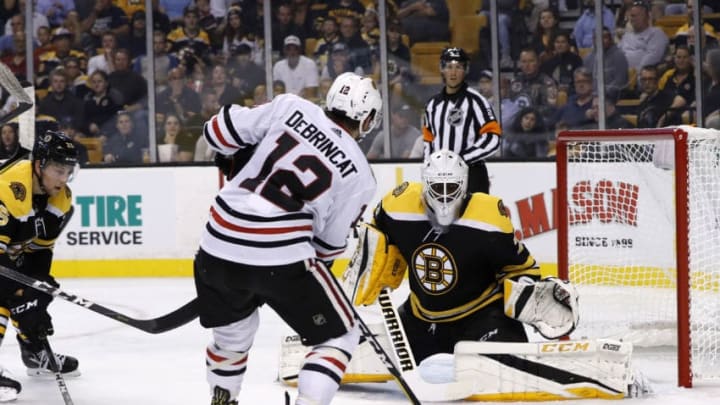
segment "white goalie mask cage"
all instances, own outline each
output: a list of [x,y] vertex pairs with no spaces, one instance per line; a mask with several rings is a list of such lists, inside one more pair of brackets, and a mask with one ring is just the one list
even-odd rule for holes
[[422,171],[423,193],[424,200],[430,214],[434,216],[438,224],[442,226],[448,226],[459,217],[467,193],[468,171],[468,166],[458,154],[448,150],[441,150],[431,154],[428,160],[424,163]]
[[364,77],[351,72],[347,72],[338,76],[331,86],[327,94],[326,101],[326,109],[329,111],[337,111],[343,113],[349,118],[359,122],[359,130],[361,138],[380,125],[382,117],[382,101],[381,96],[374,83],[370,78]]

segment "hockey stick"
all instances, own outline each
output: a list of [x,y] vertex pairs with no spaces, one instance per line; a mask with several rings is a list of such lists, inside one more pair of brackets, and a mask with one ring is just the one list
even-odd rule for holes
[[74,405],[72,398],[71,398],[65,381],[62,375],[61,368],[57,361],[49,343],[49,340],[45,337],[41,339],[41,341],[44,349],[48,358],[49,363],[51,368],[54,373],[57,384],[64,401],[65,405]]
[[[335,276],[330,274],[329,278],[334,282],[346,304],[348,305],[354,317],[358,323],[360,331],[366,339],[387,369],[398,383],[403,391],[413,405],[421,405],[421,403],[411,387],[405,379],[402,373],[391,360],[390,356],[382,346],[357,311],[353,304],[353,300],[348,297],[343,287]],[[325,264],[319,264],[321,267]]]
[[411,347],[392,299],[389,288],[383,288],[377,298],[382,312],[385,329],[390,341],[395,361],[399,366],[403,377],[412,389],[422,401],[434,402],[460,400],[475,394],[475,385],[470,381],[456,381],[445,383],[430,383],[423,379],[414,358]]
[[186,324],[194,319],[198,316],[197,299],[195,298],[176,310],[158,318],[150,319],[135,319],[93,302],[73,294],[68,293],[44,281],[40,281],[7,267],[0,266],[0,275],[17,282],[48,294],[70,302],[110,318],[148,333],[155,334],[162,333],[177,328]]

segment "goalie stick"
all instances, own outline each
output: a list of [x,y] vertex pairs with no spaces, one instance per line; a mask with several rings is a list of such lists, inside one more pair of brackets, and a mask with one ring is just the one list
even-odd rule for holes
[[198,316],[197,299],[195,298],[176,310],[158,318],[150,319],[136,319],[110,309],[73,294],[68,293],[46,282],[35,279],[10,268],[4,266],[0,266],[0,275],[24,285],[70,302],[117,321],[151,334],[159,334],[182,326],[190,322]]
[[64,401],[65,405],[75,405],[70,395],[68,390],[67,385],[61,372],[61,368],[49,343],[47,336],[41,339],[43,347],[45,351],[48,358],[49,364],[51,368],[54,373],[57,384]]

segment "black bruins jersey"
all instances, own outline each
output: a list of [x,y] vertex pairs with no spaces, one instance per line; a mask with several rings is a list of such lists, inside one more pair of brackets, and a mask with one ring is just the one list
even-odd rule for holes
[[[45,275],[49,272],[51,253],[55,241],[71,216],[72,206],[72,198],[70,189],[66,186],[65,191],[49,198],[45,195],[32,195],[32,162],[28,160],[19,160],[0,170],[0,264],[17,268],[32,267],[24,271]],[[28,265],[29,253],[38,253],[43,251],[43,259],[39,261],[34,261],[32,266]],[[25,267],[19,258],[23,252],[23,259]]]
[[450,227],[448,232],[441,234],[434,232],[422,202],[422,184],[405,182],[383,198],[374,213],[374,224],[388,235],[390,243],[397,246],[408,265],[411,305],[414,316],[429,322],[450,322],[467,316],[495,301],[502,299],[504,278],[526,276],[539,279],[540,271],[533,257],[523,244],[515,239],[513,226],[500,198],[482,193],[473,193],[462,215]]

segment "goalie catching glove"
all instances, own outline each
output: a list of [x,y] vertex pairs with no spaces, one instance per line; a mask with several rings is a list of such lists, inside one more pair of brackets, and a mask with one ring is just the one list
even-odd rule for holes
[[[361,223],[358,227],[358,243],[349,265],[342,278],[348,295],[354,295],[353,305],[372,305],[376,300],[381,290],[386,287],[396,289],[400,284],[407,268],[407,264],[396,246],[388,243],[386,234],[371,224]],[[353,290],[356,294],[351,294]]]
[[518,281],[508,279],[504,280],[504,302],[505,314],[509,317],[533,326],[544,338],[555,339],[569,334],[577,325],[579,319],[578,294],[574,286],[570,283],[554,277],[549,277],[536,282],[522,278]]

